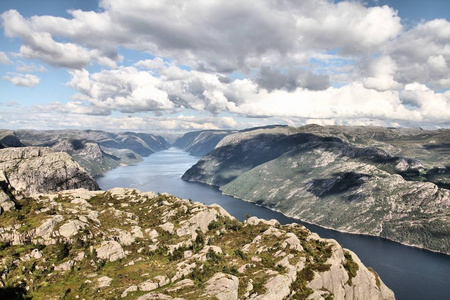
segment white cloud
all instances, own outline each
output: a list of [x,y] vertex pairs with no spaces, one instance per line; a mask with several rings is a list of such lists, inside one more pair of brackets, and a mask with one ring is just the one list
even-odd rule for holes
[[22,39],[23,44],[20,48],[19,53],[21,57],[33,59],[38,59],[53,66],[79,69],[87,65],[93,61],[96,61],[101,64],[113,68],[116,66],[115,62],[112,58],[104,56],[102,52],[97,49],[91,50],[76,44],[68,42],[64,43],[55,41],[50,33],[33,29],[33,25],[31,21],[24,19],[16,10],[10,10],[5,12],[1,15],[6,36],[11,37],[18,37]]
[[7,54],[1,51],[0,52],[0,64],[12,64],[12,62],[7,55]]
[[[74,96],[75,101],[53,107],[57,111],[90,114],[109,114],[113,111],[130,113],[139,112],[170,112],[189,109],[217,114],[225,112],[252,117],[265,118],[286,118],[350,120],[360,119],[405,121],[445,121],[450,115],[450,108],[448,104],[448,95],[435,93],[424,85],[416,84],[406,86],[405,90],[376,89],[367,87],[367,81],[335,88],[331,87],[325,90],[316,91],[299,88],[291,91],[275,89],[270,91],[260,88],[256,82],[248,79],[240,79],[232,81],[221,81],[219,77],[212,74],[195,71],[187,71],[170,65],[160,69],[158,77],[147,71],[140,71],[133,67],[122,67],[118,69],[91,74],[87,70],[71,71],[72,79],[68,85],[80,92]],[[372,65],[372,73],[379,78],[386,66],[393,62],[389,59],[382,58],[379,64]],[[438,109],[441,111],[433,115],[432,109]]]
[[377,59],[373,60],[369,63],[368,70],[370,76],[364,80],[364,87],[381,91],[400,89],[404,86],[393,79],[394,74],[397,69],[396,63],[388,56],[384,56]]
[[[152,112],[157,115],[193,110],[217,115],[224,112],[238,116],[258,117],[262,120],[281,120],[296,123],[311,119],[329,123],[398,124],[405,122],[446,122],[450,111],[448,93],[436,93],[433,89],[450,87],[450,22],[442,19],[423,22],[410,29],[403,28],[395,10],[388,7],[364,7],[360,1],[341,1],[337,3],[325,0],[283,1],[264,0],[249,2],[234,0],[198,1],[166,0],[145,1],[101,0],[99,12],[77,10],[69,11],[71,17],[37,16],[25,18],[13,9],[2,14],[5,36],[21,38],[22,42],[18,55],[24,58],[36,59],[53,66],[69,68],[72,79],[66,84],[77,92],[68,102],[54,103],[47,107],[61,113],[71,113],[97,120],[95,115],[102,115],[109,119],[116,113],[129,113]],[[130,67],[116,65],[123,60],[118,52],[121,47],[147,52],[156,58],[136,62]],[[190,119],[187,127],[212,128],[219,123],[209,120],[199,123]],[[111,68],[90,74],[85,67],[95,63]],[[166,126],[188,120],[181,118],[165,118],[159,116]],[[39,71],[38,66],[24,65],[17,69],[28,73]],[[149,124],[134,114],[126,123]],[[220,126],[237,126],[234,119],[223,119]],[[33,74],[4,78],[18,82]]]
[[437,19],[423,23],[404,33],[390,45],[389,50],[398,67],[395,77],[397,81],[407,84],[416,82],[439,87],[448,88],[448,85],[442,85],[442,79],[450,78],[450,68],[447,67],[450,65],[450,22],[443,19]]
[[401,97],[404,103],[412,105],[418,108],[422,115],[425,120],[430,121],[437,121],[450,120],[450,92],[448,91],[444,93],[436,93],[424,85],[416,83],[408,84],[402,92]]
[[[247,72],[262,65],[273,64],[285,66],[294,63],[307,63],[310,53],[327,49],[339,48],[344,53],[354,53],[358,51],[372,52],[377,50],[399,34],[402,28],[396,12],[387,6],[367,8],[356,2],[342,2],[337,4],[324,0],[282,1],[263,0],[249,3],[235,0],[223,0],[211,2],[204,0],[193,1],[171,0],[139,1],[104,0],[99,3],[104,11],[98,12],[74,10],[69,12],[73,17],[69,19],[50,16],[35,16],[27,20],[14,11],[10,11],[3,14],[5,33],[10,36],[20,36],[24,42],[24,48],[20,51],[29,57],[39,58],[51,64],[77,68],[81,68],[93,60],[100,61],[109,59],[107,65],[119,60],[117,54],[117,47],[122,46],[143,51],[148,51],[155,55],[173,58],[180,64],[188,65],[196,69],[223,72],[232,72],[238,70]],[[66,61],[69,57],[53,62],[47,54],[54,51],[62,55],[63,49],[69,52],[73,60]],[[51,36],[63,37],[76,43],[56,43]],[[35,44],[40,40],[45,40],[48,49],[41,49]],[[99,52],[91,53],[88,49],[77,45],[84,45]]]
[[40,79],[38,76],[30,74],[15,74],[12,76],[7,75],[2,77],[2,79],[6,80],[12,83],[17,86],[26,87],[33,87],[40,83]]
[[28,64],[25,63],[21,61],[19,61],[16,67],[16,71],[21,72],[29,73],[32,72],[38,72],[42,73],[43,72],[47,72],[47,69],[42,65],[32,63]]
[[153,59],[141,60],[134,64],[135,66],[151,70],[153,69],[158,70],[162,70],[167,65],[162,58],[158,57],[157,57]]
[[[90,113],[101,112],[98,114],[103,114],[108,111],[115,110],[128,113],[128,112],[151,111],[170,110],[174,108],[174,104],[169,100],[166,92],[157,88],[159,79],[144,71],[140,71],[133,67],[121,67],[116,70],[105,70],[101,72],[90,75],[86,70],[71,70],[72,79],[67,85],[79,91],[75,98],[78,100],[77,104],[72,103],[74,109],[77,107],[77,111],[81,112],[86,111]],[[84,105],[80,105],[81,101],[87,102],[93,109],[89,109]]]

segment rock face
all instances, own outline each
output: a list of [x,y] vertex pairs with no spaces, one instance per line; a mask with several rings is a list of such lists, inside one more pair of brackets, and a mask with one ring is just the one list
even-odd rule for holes
[[220,187],[223,192],[248,201],[254,201],[269,208],[274,207],[285,214],[313,223],[342,231],[380,236],[404,243],[450,254],[450,223],[448,216],[450,212],[449,165],[450,130],[431,131],[415,130],[398,130],[381,128],[341,127],[336,126],[324,127],[310,125],[298,128],[278,126],[248,130],[228,135],[210,152],[183,175],[183,179],[202,182]]
[[14,196],[12,195],[12,191],[13,189],[10,184],[9,180],[6,175],[6,173],[2,170],[0,170],[0,214],[5,211],[9,211],[15,207],[15,204],[13,200]]
[[200,157],[204,155],[214,149],[219,142],[226,136],[234,132],[235,131],[223,130],[206,130],[204,131],[190,132],[185,134],[174,142],[173,146],[184,150],[192,155]]
[[8,177],[11,185],[17,190],[25,191],[31,193],[46,193],[52,191],[57,191],[78,188],[85,188],[89,190],[98,190],[99,188],[97,184],[89,174],[66,153],[57,153],[48,148],[32,147],[25,147],[21,148],[10,148],[0,149],[0,170],[4,171]]
[[[51,194],[26,197],[17,200],[21,208],[14,212],[6,211],[0,215],[0,259],[1,283],[11,287],[22,286],[28,292],[26,296],[36,298],[59,298],[63,292],[66,298],[95,299],[99,298],[118,299],[122,298],[133,299],[268,299],[273,300],[290,298],[295,299],[395,299],[392,291],[386,287],[378,275],[364,266],[354,253],[344,249],[334,240],[322,239],[299,224],[281,225],[275,220],[267,221],[253,217],[242,223],[232,217],[218,205],[209,206],[163,194],[145,193],[137,190],[116,188],[105,192],[80,189]],[[69,271],[71,289],[67,289]]]

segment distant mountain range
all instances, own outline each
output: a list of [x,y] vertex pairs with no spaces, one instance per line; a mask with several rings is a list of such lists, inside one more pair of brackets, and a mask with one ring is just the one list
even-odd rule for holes
[[7,130],[0,130],[0,148],[11,147],[36,146],[39,147],[49,147],[55,151],[66,152],[70,155],[93,176],[98,175],[122,165],[126,165],[142,161],[142,156],[147,156],[158,151],[169,148],[170,144],[162,137],[151,134],[142,133],[126,132],[117,134],[98,130],[49,130],[45,131],[37,130],[19,130],[15,131]]
[[226,136],[232,133],[234,133],[237,131],[225,130],[206,130],[202,131],[190,132],[185,134],[174,142],[173,146],[184,150],[194,156],[202,157],[203,156],[215,148],[216,145]]
[[[308,222],[346,232],[379,236],[410,245],[450,254],[450,130],[424,130],[420,128],[397,129],[393,128],[306,125],[298,128],[283,126],[271,126],[235,131],[208,130],[187,133],[172,144],[196,156],[204,156],[182,176],[184,180],[201,182],[219,187],[223,193],[262,205]],[[50,131],[20,130],[16,131],[0,130],[0,148],[31,146],[49,147],[51,152],[66,152],[92,176],[101,174],[120,165],[136,163],[152,153],[166,149],[172,146],[162,137],[149,134],[128,132],[120,133],[111,133],[95,130],[60,130]]]
[[374,127],[358,127],[309,125],[298,128],[283,126],[250,129],[227,135],[195,165],[183,174],[183,179],[218,186],[224,193],[271,208],[302,220],[342,231],[380,236],[403,243],[450,254],[450,130],[423,130],[419,128],[401,129]]

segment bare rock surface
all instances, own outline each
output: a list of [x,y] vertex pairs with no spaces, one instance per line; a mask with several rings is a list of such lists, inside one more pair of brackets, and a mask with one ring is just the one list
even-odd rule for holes
[[90,190],[98,190],[99,188],[97,184],[91,176],[65,152],[53,152],[50,148],[30,147],[24,147],[22,148],[10,148],[0,149],[0,170],[4,170],[9,179],[10,183],[16,190],[20,190],[32,193],[45,193],[70,189],[83,188]]
[[[244,222],[239,222],[218,205],[207,206],[165,194],[144,193],[134,189],[115,189],[103,192],[80,189],[63,191],[58,193],[26,196],[16,200],[22,209],[14,211],[5,211],[0,216],[0,242],[3,246],[0,255],[1,278],[13,286],[25,283],[30,297],[54,299],[60,297],[60,291],[66,291],[71,298],[92,299],[108,298],[153,299],[285,299],[289,297],[307,299],[323,299],[333,297],[337,299],[394,299],[393,293],[374,272],[366,268],[354,253],[344,249],[333,240],[322,239],[299,224],[281,225],[273,220],[268,221],[252,217]],[[70,273],[70,291],[65,287]],[[45,288],[50,280],[53,289]]]

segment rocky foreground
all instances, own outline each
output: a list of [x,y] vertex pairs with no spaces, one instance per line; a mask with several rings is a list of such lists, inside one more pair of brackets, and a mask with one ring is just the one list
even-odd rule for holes
[[373,270],[366,268],[354,253],[341,247],[336,241],[323,239],[299,224],[281,225],[275,220],[267,221],[252,217],[241,223],[217,205],[209,206],[163,194],[146,193],[131,189],[113,189],[106,192],[81,189],[33,196],[12,195],[7,179],[2,178],[0,188],[0,199],[11,206],[0,215],[0,299],[25,296],[37,299],[265,299],[394,299],[394,295]]

